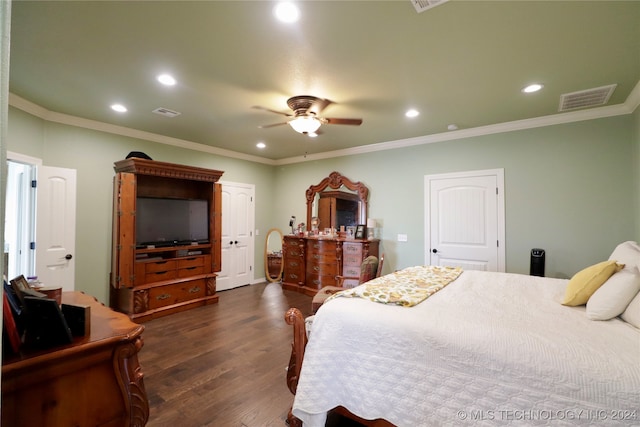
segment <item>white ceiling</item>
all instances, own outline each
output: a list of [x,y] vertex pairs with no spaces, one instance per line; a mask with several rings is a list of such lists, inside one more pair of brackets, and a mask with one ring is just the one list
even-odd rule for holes
[[[272,14],[275,1],[13,1],[12,12],[10,80],[11,104],[22,108],[34,104],[58,120],[91,120],[115,126],[109,129],[150,132],[152,140],[195,143],[242,157],[284,162],[297,157],[337,151],[345,153],[403,144],[415,140],[437,140],[463,136],[492,125],[507,128],[534,120],[550,123],[572,119],[558,110],[562,94],[616,84],[606,108],[616,107],[615,114],[634,109],[640,71],[640,1],[449,1],[419,14],[409,0],[379,1],[299,1],[301,16],[296,24],[282,24]],[[264,129],[257,126],[280,122],[287,117],[250,107],[256,105],[283,112],[287,111],[286,100],[293,95],[313,95],[334,101],[321,115],[329,117],[363,118],[362,126],[322,125],[321,135],[313,139],[295,132],[287,125]],[[169,72],[179,81],[174,87],[163,87],[154,78],[162,72]],[[536,94],[523,94],[520,89],[535,81],[545,86]],[[159,106],[182,113],[171,119],[151,112]],[[128,106],[128,113],[118,114],[108,107],[116,101]],[[410,120],[403,115],[409,107],[421,111],[419,116]],[[614,113],[600,107],[590,110],[594,116]],[[447,127],[453,123],[460,129],[452,134]],[[255,146],[260,141],[267,145],[262,151]]]

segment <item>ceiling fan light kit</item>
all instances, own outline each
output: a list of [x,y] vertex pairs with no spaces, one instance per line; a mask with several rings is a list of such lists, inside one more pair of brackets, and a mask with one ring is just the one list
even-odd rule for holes
[[254,108],[294,118],[285,122],[269,125],[258,126],[262,129],[285,124],[289,124],[296,132],[310,136],[317,136],[316,132],[322,124],[360,125],[364,121],[361,119],[337,118],[327,118],[318,116],[326,107],[333,103],[332,101],[307,95],[290,97],[287,101],[287,105],[293,112],[293,114],[282,112],[259,106],[252,107]]
[[312,116],[300,116],[288,122],[288,123],[296,132],[304,134],[308,134],[315,133],[322,123],[316,118]]

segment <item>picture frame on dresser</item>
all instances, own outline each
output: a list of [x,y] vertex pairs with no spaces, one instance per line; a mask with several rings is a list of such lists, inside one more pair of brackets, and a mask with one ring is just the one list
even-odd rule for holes
[[354,238],[357,239],[364,239],[365,237],[365,228],[366,228],[364,224],[360,224],[356,226],[356,229]]

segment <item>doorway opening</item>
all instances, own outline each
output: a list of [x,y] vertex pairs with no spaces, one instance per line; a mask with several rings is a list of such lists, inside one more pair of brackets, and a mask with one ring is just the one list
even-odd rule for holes
[[34,185],[37,175],[36,165],[13,160],[7,160],[7,180],[6,191],[4,241],[4,269],[9,279],[22,275],[26,277],[34,276],[36,271],[35,260],[36,202],[36,190]]

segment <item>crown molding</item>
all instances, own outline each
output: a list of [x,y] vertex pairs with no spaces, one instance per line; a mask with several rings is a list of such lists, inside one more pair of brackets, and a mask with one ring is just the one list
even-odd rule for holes
[[454,131],[379,143],[276,160],[246,154],[180,139],[77,117],[51,111],[9,92],[9,105],[45,120],[133,138],[146,140],[187,149],[243,160],[275,166],[299,163],[360,154],[404,148],[427,144],[509,132],[603,118],[629,114],[633,113],[640,104],[640,80],[624,102],[620,104],[557,114]]
[[79,127],[132,138],[145,140],[211,154],[259,163],[270,165],[276,165],[274,160],[210,146],[185,140],[111,124],[82,118],[52,111],[46,109],[14,94],[9,93],[9,105],[42,119],[47,121]]

